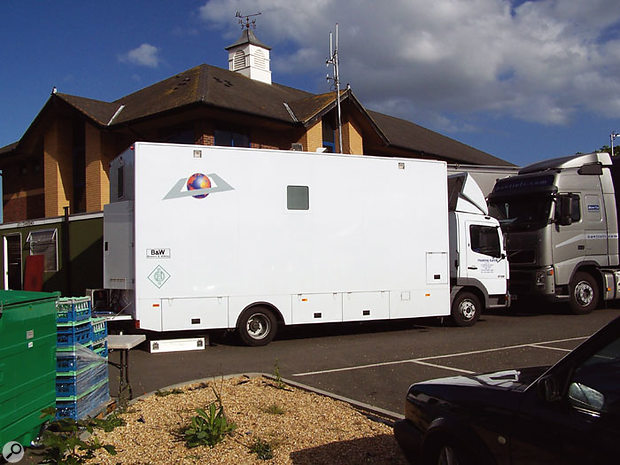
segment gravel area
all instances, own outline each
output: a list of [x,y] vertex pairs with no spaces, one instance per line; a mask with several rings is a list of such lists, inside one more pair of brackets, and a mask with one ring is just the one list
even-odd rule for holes
[[[108,433],[99,430],[95,433],[102,443],[114,445],[118,455],[110,456],[101,451],[89,464],[195,464],[199,463],[220,464],[407,464],[394,438],[392,428],[383,422],[370,418],[348,404],[325,396],[295,388],[264,377],[237,377],[184,386],[179,393],[162,396],[152,395],[136,401],[122,415],[127,424]],[[196,408],[204,408],[216,399],[215,391],[219,393],[227,420],[236,423],[236,431],[214,447],[202,446],[188,449],[179,434],[180,430],[190,424]],[[267,460],[258,458],[249,448],[257,439],[269,443],[274,458]]]

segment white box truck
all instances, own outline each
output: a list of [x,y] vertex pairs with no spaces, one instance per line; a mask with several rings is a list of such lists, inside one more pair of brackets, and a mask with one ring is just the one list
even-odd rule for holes
[[436,161],[205,146],[178,145],[138,142],[110,163],[110,203],[104,207],[104,287],[120,291],[138,328],[155,331],[236,329],[243,342],[251,346],[270,343],[279,325],[393,319],[451,315],[459,326],[471,325],[478,319],[482,307],[508,305],[506,290],[507,265],[499,223],[487,215],[483,194],[466,174],[451,178],[452,192],[448,199],[446,163]]

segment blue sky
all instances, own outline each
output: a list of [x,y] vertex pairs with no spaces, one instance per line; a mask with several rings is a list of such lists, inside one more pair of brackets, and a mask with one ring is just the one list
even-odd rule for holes
[[132,1],[0,0],[0,147],[19,140],[47,100],[54,85],[63,93],[110,101],[202,63],[227,68],[227,54],[223,48],[236,40],[241,30],[234,17],[237,9],[244,14],[263,12],[256,20],[258,38],[272,47],[272,81],[320,94],[331,89],[325,79],[329,32],[339,23],[341,76],[366,107],[409,120],[519,165],[555,156],[590,151],[609,144],[609,133],[620,130],[620,11],[615,0],[543,0],[531,2],[500,0],[308,0],[299,3],[288,0],[136,0]]

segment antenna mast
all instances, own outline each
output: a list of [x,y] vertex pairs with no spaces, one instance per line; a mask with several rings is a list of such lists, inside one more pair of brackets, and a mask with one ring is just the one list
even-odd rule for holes
[[336,88],[337,98],[337,112],[338,124],[339,146],[339,152],[343,154],[342,135],[341,108],[340,101],[340,90],[338,46],[339,40],[338,29],[339,25],[336,22],[335,29],[335,49],[333,45],[332,34],[330,30],[329,41],[329,45],[330,53],[329,57],[326,61],[326,66],[333,65],[333,77],[327,76],[328,81],[332,80]]

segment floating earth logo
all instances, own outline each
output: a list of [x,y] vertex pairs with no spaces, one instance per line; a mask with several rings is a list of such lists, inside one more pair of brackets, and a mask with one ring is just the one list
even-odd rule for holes
[[[201,173],[193,173],[188,179],[187,183],[187,187],[188,191],[193,190],[209,188],[211,187],[211,182],[209,178],[205,175]],[[210,194],[206,193],[192,196],[195,198],[205,198]]]

